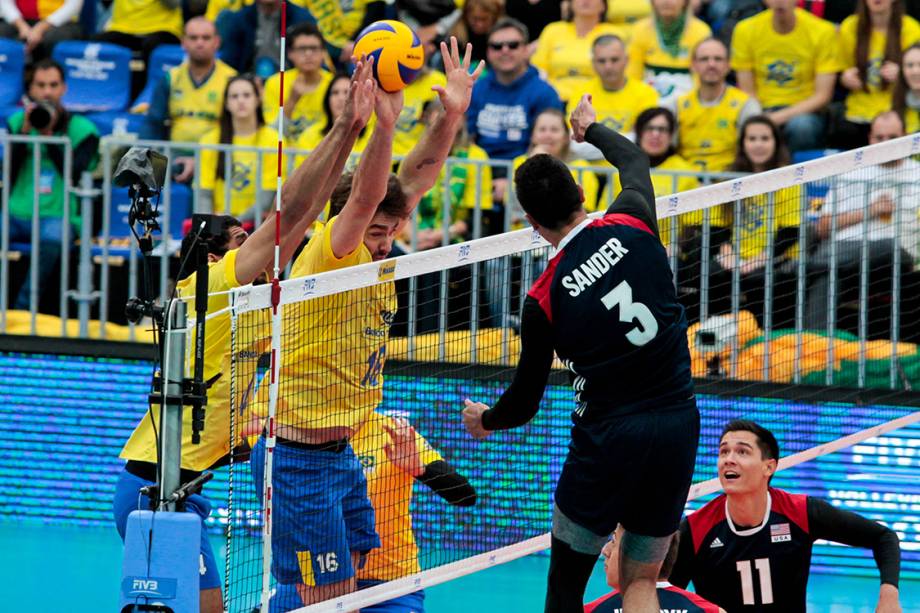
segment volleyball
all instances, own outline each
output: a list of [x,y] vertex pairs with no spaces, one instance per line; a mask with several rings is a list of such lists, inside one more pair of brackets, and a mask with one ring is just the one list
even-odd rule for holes
[[354,48],[354,58],[374,56],[373,73],[378,83],[386,92],[396,92],[411,84],[424,64],[424,51],[422,43],[414,31],[404,23],[394,20],[381,20],[371,24],[358,34]]

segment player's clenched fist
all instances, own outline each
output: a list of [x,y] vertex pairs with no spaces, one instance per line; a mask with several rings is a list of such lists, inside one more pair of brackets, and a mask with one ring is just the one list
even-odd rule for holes
[[482,419],[482,414],[490,408],[486,404],[465,399],[465,407],[462,411],[462,418],[464,425],[469,433],[476,439],[482,439],[487,437],[492,432],[483,428]]
[[584,142],[585,134],[588,127],[596,121],[596,113],[591,104],[592,99],[590,94],[584,94],[570,116],[570,121],[572,132],[572,138],[577,142]]

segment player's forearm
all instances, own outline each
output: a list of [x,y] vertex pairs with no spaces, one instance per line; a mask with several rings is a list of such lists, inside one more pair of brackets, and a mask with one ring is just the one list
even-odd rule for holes
[[474,506],[477,499],[476,491],[465,477],[457,472],[454,467],[444,460],[439,460],[426,465],[424,473],[417,479],[452,505],[459,506]]
[[618,169],[622,190],[631,189],[637,190],[650,205],[654,206],[654,193],[649,173],[650,169],[649,159],[645,152],[628,139],[597,122],[588,127],[585,133],[585,140],[599,149],[607,160]]
[[349,204],[353,203],[369,213],[368,220],[372,216],[379,204],[386,195],[386,188],[392,164],[392,148],[394,137],[394,127],[385,125],[378,121],[366,148],[362,154],[355,175],[353,187],[349,200]]
[[423,134],[419,141],[408,154],[401,167],[399,177],[411,209],[415,206],[424,194],[428,192],[435,184],[445,161],[449,154],[458,128],[463,120],[463,116],[450,115],[441,111],[435,121]]

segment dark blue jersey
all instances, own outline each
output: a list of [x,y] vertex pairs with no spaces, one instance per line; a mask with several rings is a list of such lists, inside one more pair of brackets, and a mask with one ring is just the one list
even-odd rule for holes
[[[719,613],[720,608],[699,596],[695,594],[664,582],[658,584],[657,592],[661,613]],[[622,594],[617,590],[585,605],[584,613],[623,613],[623,605]]]

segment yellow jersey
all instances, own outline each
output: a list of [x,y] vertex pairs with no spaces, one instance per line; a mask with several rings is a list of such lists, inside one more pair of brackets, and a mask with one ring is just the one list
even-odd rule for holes
[[[181,468],[200,472],[207,469],[230,452],[230,370],[224,368],[225,358],[230,351],[231,329],[228,291],[238,286],[235,270],[237,250],[230,250],[218,262],[210,264],[208,283],[208,315],[221,312],[207,321],[205,333],[204,362],[204,378],[209,381],[217,375],[221,375],[208,391],[208,403],[205,413],[205,426],[202,432],[200,444],[191,444],[191,422],[192,412],[188,407],[183,412]],[[123,459],[150,462],[156,462],[158,452],[153,428],[159,433],[159,406],[153,406],[151,411],[144,416],[130,437],[120,455]],[[196,274],[194,273],[177,284],[177,291],[182,298],[194,295]],[[189,337],[188,348],[194,348],[194,328]],[[186,351],[189,370],[193,353],[190,349]]]
[[[417,227],[420,229],[439,228],[443,227],[443,213],[445,178],[449,166],[450,174],[449,184],[451,209],[450,215],[451,223],[461,220],[467,220],[472,224],[473,211],[477,208],[476,190],[477,174],[479,175],[480,188],[478,201],[480,210],[491,210],[493,206],[492,195],[492,170],[490,164],[472,164],[452,163],[443,167],[435,184],[422,198],[418,206]],[[477,145],[471,144],[466,148],[451,153],[452,159],[466,159],[487,162],[489,158],[487,153]]]
[[[276,187],[277,171],[277,149],[278,137],[276,131],[267,126],[262,126],[253,134],[246,136],[233,136],[232,145],[242,147],[255,147],[271,150],[260,153],[253,151],[242,151],[234,150],[231,154],[230,183],[230,203],[228,209],[225,197],[225,182],[223,177],[217,179],[216,170],[220,156],[225,156],[224,152],[213,149],[202,150],[200,157],[201,166],[197,174],[201,188],[213,191],[214,211],[220,213],[227,212],[236,217],[251,209],[257,202],[257,191],[274,191]],[[218,144],[220,139],[220,129],[206,133],[201,140],[201,144]],[[261,174],[259,175],[259,160],[261,156]],[[229,170],[225,168],[225,177]]]
[[[598,201],[599,181],[595,172],[587,169],[593,165],[584,160],[574,160],[566,163],[569,168],[575,182],[581,186],[584,193],[584,207],[587,212],[592,212],[598,209]],[[526,226],[522,212],[514,215],[511,225],[512,230],[519,229]],[[529,155],[522,155],[514,158],[513,163],[514,172],[528,159]]]
[[653,16],[639,21],[633,27],[631,42],[628,48],[629,62],[627,68],[627,77],[637,80],[642,80],[654,87],[662,99],[673,99],[691,89],[694,82],[690,72],[690,63],[692,51],[698,43],[712,35],[710,27],[704,22],[694,16],[688,16],[684,30],[679,42],[678,55],[672,55],[662,47]]
[[[413,531],[410,510],[414,478],[393,464],[383,449],[391,441],[383,425],[396,429],[395,419],[373,411],[350,442],[364,472],[367,482],[368,496],[375,510],[375,527],[382,545],[368,554],[364,567],[357,571],[358,580],[378,580],[389,581],[419,572],[418,550]],[[425,466],[442,459],[421,435],[416,433],[416,443],[421,462]]]
[[626,42],[627,29],[620,26],[602,22],[593,28],[587,35],[579,37],[576,32],[574,23],[560,21],[551,23],[544,28],[536,43],[536,49],[531,58],[531,63],[545,73],[548,81],[556,90],[561,100],[565,101],[580,98],[585,84],[595,76],[591,60],[591,51],[594,40],[603,35],[617,35]]
[[436,85],[446,86],[447,80],[444,74],[436,70],[429,70],[424,74],[420,74],[414,82],[404,89],[404,104],[395,126],[393,142],[393,156],[405,156],[419,140],[425,127],[421,121],[424,107],[439,97],[431,88]]
[[912,134],[920,131],[920,110],[914,108],[906,107],[904,115],[906,134]]
[[742,112],[750,99],[748,95],[734,86],[726,86],[725,91],[717,103],[704,105],[699,98],[699,92],[697,88],[678,98],[676,115],[677,119],[679,146],[679,154],[698,170],[717,172],[726,171],[734,162],[742,119]]
[[[846,112],[845,116],[847,120],[858,123],[869,123],[879,114],[891,109],[894,83],[884,87],[879,72],[884,58],[887,35],[872,28],[870,35],[867,74],[867,88],[848,92],[845,102]],[[845,70],[856,66],[856,53],[858,16],[852,15],[842,22],[839,32],[840,52],[840,70]],[[908,15],[903,15],[901,27],[901,48],[905,50],[920,39],[920,23]]]
[[355,38],[358,33],[358,28],[362,25],[368,5],[376,0],[352,0],[345,2],[338,0],[293,0],[295,4],[310,11],[316,22],[326,42],[341,49]]
[[772,24],[773,10],[766,10],[737,24],[732,36],[732,68],[737,71],[753,71],[757,98],[765,109],[789,106],[805,100],[813,94],[815,77],[820,74],[833,74],[840,71],[839,53],[834,25],[798,8],[794,10],[796,22],[794,29],[785,35],[777,33]]
[[[397,310],[396,288],[390,280],[380,284],[283,306],[285,343],[279,377],[280,391],[277,406],[277,423],[295,428],[310,429],[345,427],[355,432],[381,402],[383,390],[383,368],[386,360],[389,329]],[[293,265],[291,277],[297,278],[371,262],[373,258],[363,242],[350,254],[338,259],[331,248],[331,233],[336,217],[316,231]],[[386,279],[396,267],[393,259],[379,262],[381,280]],[[268,404],[260,401],[260,407]]]
[[[767,246],[769,236],[774,234],[779,228],[796,227],[800,225],[803,190],[801,185],[794,185],[769,194],[763,194],[742,200],[741,205],[741,218],[737,227],[740,250],[739,256],[744,261],[762,254]],[[772,212],[769,204],[771,195],[773,200]],[[728,206],[728,211],[733,213],[734,206]],[[792,247],[790,255],[795,255]]]
[[[619,133],[628,133],[633,132],[636,118],[644,110],[658,106],[659,94],[654,88],[638,79],[627,79],[625,84],[619,91],[610,91],[605,89],[600,79],[596,77],[586,83],[582,93],[592,94],[592,103],[596,113],[598,122]],[[566,115],[570,116],[580,99],[576,98],[568,101]]]
[[[290,118],[285,117],[285,131],[288,138],[295,141],[304,132],[316,125],[325,123],[325,114],[323,108],[323,99],[334,75],[330,72],[321,68],[320,81],[313,90],[304,94],[298,101],[293,110]],[[267,124],[276,127],[279,108],[280,73],[275,73],[265,83],[263,98],[263,114]],[[297,69],[285,70],[285,90],[284,95],[285,101],[290,96],[292,87],[299,74]]]
[[[655,196],[659,197],[694,189],[700,186],[700,182],[695,176],[671,174],[669,172],[696,172],[697,169],[679,155],[672,155],[658,166],[651,169],[651,178]],[[702,211],[694,211],[678,216],[678,235],[684,227],[702,224]],[[659,232],[662,242],[666,246],[670,246],[672,223],[669,218],[659,220]],[[608,199],[606,187],[602,198],[603,206],[606,209],[622,189],[618,173],[613,179],[613,194]],[[713,207],[710,217],[710,225],[715,226],[725,226],[719,207]]]
[[224,94],[228,80],[236,74],[236,70],[216,59],[215,67],[209,76],[201,83],[196,85],[190,76],[187,61],[169,70],[170,86],[168,107],[171,124],[170,141],[196,143],[208,132],[219,127],[219,120],[224,104]]
[[236,11],[253,3],[253,0],[208,0],[204,17],[212,22],[216,22],[218,16],[223,10]]
[[649,17],[652,12],[650,0],[616,0],[607,4],[607,10],[606,21],[617,24],[631,24],[643,18]]
[[181,39],[183,33],[183,19],[181,5],[171,9],[163,0],[114,0],[112,7],[112,14],[105,30],[125,33],[137,36],[141,36],[157,32],[168,32]]

